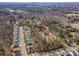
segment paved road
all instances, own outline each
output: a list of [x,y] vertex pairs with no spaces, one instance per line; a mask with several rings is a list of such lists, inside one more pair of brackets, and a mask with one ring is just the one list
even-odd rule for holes
[[24,37],[24,33],[23,26],[19,26],[19,43],[21,51],[20,49],[20,51],[23,56],[27,55],[26,47],[25,44]]

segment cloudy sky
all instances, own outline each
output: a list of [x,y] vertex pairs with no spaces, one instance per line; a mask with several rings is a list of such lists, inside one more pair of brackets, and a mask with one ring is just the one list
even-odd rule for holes
[[0,2],[79,2],[79,0],[0,0]]

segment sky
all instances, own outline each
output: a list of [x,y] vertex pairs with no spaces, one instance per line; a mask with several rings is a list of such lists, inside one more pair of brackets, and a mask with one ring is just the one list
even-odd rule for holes
[[79,0],[0,0],[0,2],[79,2]]

